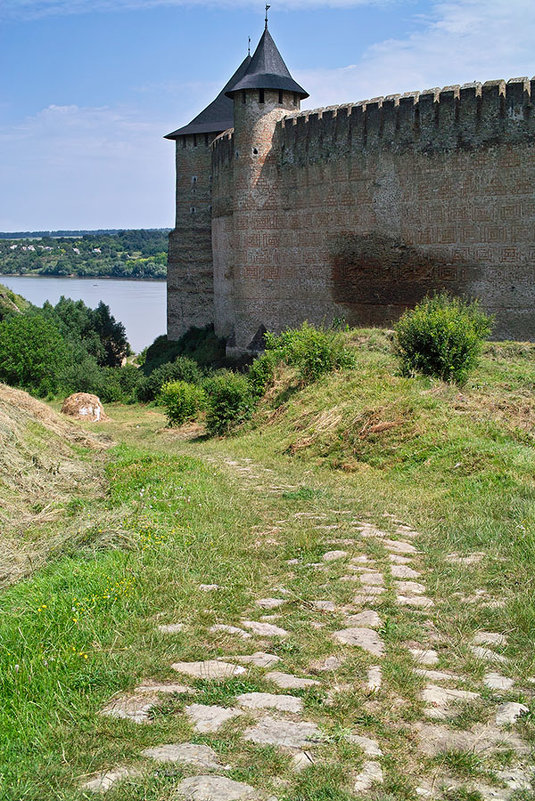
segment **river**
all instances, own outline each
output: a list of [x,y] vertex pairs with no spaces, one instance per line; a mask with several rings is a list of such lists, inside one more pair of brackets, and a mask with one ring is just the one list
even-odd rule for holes
[[153,342],[156,337],[166,332],[166,281],[143,281],[90,278],[85,279],[64,277],[8,276],[0,275],[0,282],[35,305],[40,306],[47,300],[55,305],[62,295],[75,300],[82,300],[88,307],[95,308],[101,300],[110,307],[112,315],[125,326],[128,339],[134,352],[138,353]]

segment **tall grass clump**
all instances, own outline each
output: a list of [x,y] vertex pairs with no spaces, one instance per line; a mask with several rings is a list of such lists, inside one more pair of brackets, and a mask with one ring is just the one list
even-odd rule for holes
[[215,376],[205,383],[208,396],[207,405],[206,425],[208,433],[215,435],[223,435],[252,416],[254,402],[251,387],[246,377],[238,373],[226,372]]
[[323,375],[338,369],[350,368],[355,365],[355,356],[353,351],[346,346],[343,333],[338,330],[312,326],[306,320],[300,328],[289,329],[278,335],[267,332],[265,336],[266,348],[266,354],[270,354],[273,361],[296,367],[304,384],[312,383]]
[[159,395],[159,402],[164,408],[170,425],[181,425],[188,421],[194,420],[204,405],[205,395],[202,388],[194,384],[179,380],[164,384]]
[[394,328],[394,349],[400,363],[403,374],[409,376],[417,372],[460,384],[465,382],[469,372],[477,365],[484,340],[490,333],[492,328],[492,318],[482,311],[477,301],[469,302],[450,296],[446,293],[441,293],[427,297],[413,309],[404,313]]

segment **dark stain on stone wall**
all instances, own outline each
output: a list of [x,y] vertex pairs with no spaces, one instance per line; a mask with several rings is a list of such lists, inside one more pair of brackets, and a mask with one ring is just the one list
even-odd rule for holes
[[391,322],[406,308],[412,307],[430,293],[441,290],[446,290],[453,294],[470,297],[470,287],[481,275],[481,265],[453,262],[438,251],[426,252],[408,244],[399,238],[374,233],[364,234],[342,233],[335,237],[330,246],[331,260],[332,300],[348,309],[348,322],[363,324],[376,324],[380,322]]

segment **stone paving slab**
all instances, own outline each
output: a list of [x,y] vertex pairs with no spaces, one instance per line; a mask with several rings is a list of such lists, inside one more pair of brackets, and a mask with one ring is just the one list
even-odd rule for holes
[[367,672],[367,687],[369,691],[376,692],[381,688],[382,684],[382,671],[380,666],[371,666]]
[[391,568],[391,573],[394,578],[405,579],[415,579],[420,577],[421,573],[403,564],[394,564]]
[[220,659],[231,659],[246,664],[251,664],[260,668],[268,668],[281,661],[279,656],[263,652],[255,652],[254,654],[249,655],[227,656]]
[[529,753],[529,748],[518,736],[515,732],[506,732],[496,726],[489,724],[477,724],[469,730],[452,729],[443,725],[417,722],[414,727],[419,739],[419,748],[426,755],[433,756],[450,751],[466,751],[481,754],[502,748],[511,749],[519,755]]
[[325,600],[318,600],[316,601],[312,601],[311,604],[313,608],[319,611],[335,612],[337,608],[334,602]]
[[171,667],[177,672],[192,676],[191,677],[209,680],[219,680],[245,674],[246,670],[244,667],[217,660],[206,660],[204,661],[182,662],[173,663]]
[[382,784],[384,780],[383,777],[383,773],[380,764],[374,761],[365,762],[361,771],[356,778],[353,790],[357,792],[365,791],[371,788],[375,784]]
[[262,745],[273,745],[291,749],[296,749],[300,750],[321,741],[322,735],[317,725],[311,722],[297,722],[265,717],[244,731],[243,737],[247,740]]
[[324,562],[329,562],[338,560],[344,558],[348,556],[347,552],[343,550],[332,550],[324,554],[322,558]]
[[283,638],[290,636],[288,632],[282,628],[269,623],[256,621],[242,621],[242,626],[251,630],[255,634],[261,636],[270,637],[277,636]]
[[384,644],[377,632],[369,628],[353,627],[334,632],[333,636],[340,642],[344,644],[358,646],[375,656],[382,656],[384,652]]
[[211,770],[222,769],[228,770],[230,766],[223,766],[214,750],[208,746],[188,743],[181,744],[167,744],[148,748],[141,752],[143,756],[147,757],[155,761],[163,763],[189,764],[195,767]]
[[424,585],[418,582],[410,581],[406,581],[400,580],[395,582],[395,589],[400,593],[407,596],[422,595],[424,594],[426,589]]
[[473,655],[477,658],[484,661],[494,661],[504,663],[507,661],[506,657],[500,654],[496,653],[490,649],[483,646],[475,645],[470,645],[469,647]]
[[425,609],[430,608],[434,606],[434,601],[423,595],[411,596],[401,595],[397,595],[396,599],[399,604],[403,606],[413,606],[419,608]]
[[413,648],[408,649],[411,654],[415,660],[419,663],[424,665],[431,666],[435,665],[439,662],[439,658],[437,652],[433,649]]
[[135,778],[141,775],[139,770],[125,766],[116,768],[112,770],[103,772],[97,775],[92,779],[82,784],[80,788],[92,792],[105,793],[115,785],[129,778]]
[[231,625],[223,624],[215,624],[210,627],[209,631],[212,633],[225,633],[237,635],[243,639],[250,639],[252,635],[240,628]]
[[239,706],[249,709],[270,709],[297,714],[301,713],[303,708],[303,702],[301,698],[289,695],[257,692],[252,692],[239,695],[236,700]]
[[356,614],[346,615],[346,622],[353,626],[362,627],[379,628],[382,626],[382,622],[377,612],[370,610],[366,610]]
[[268,609],[272,609],[277,608],[284,604],[286,601],[285,599],[275,598],[265,598],[256,601],[256,605],[260,606],[261,608]]
[[305,689],[314,686],[320,686],[320,682],[316,680],[308,678],[303,678],[277,671],[271,671],[265,675],[265,678],[273,682],[283,689]]
[[349,742],[362,748],[366,755],[371,756],[383,756],[383,754],[376,740],[374,740],[365,736],[354,734],[348,734],[345,739]]
[[480,631],[474,635],[472,642],[476,645],[492,645],[503,646],[507,645],[507,638],[503,634],[494,632]]
[[513,687],[514,683],[512,679],[505,677],[496,672],[489,672],[484,675],[483,681],[484,685],[491,689],[507,691]]
[[185,707],[185,713],[193,724],[194,730],[200,733],[214,733],[232,718],[242,714],[240,710],[236,709],[229,709],[215,705],[193,704]]
[[437,685],[428,684],[422,693],[422,699],[429,705],[424,711],[427,716],[436,719],[444,719],[448,717],[449,708],[450,704],[460,701],[474,701],[478,699],[479,695],[473,692],[442,687]]
[[499,706],[496,713],[496,724],[500,726],[513,724],[522,716],[529,713],[529,708],[523,704],[515,702],[507,702]]
[[384,539],[383,543],[386,548],[391,551],[398,554],[416,554],[420,552],[411,544],[401,540]]
[[174,634],[183,631],[184,627],[184,623],[175,623],[173,624],[162,624],[158,625],[158,629],[161,633]]
[[247,784],[231,780],[225,777],[206,775],[200,775],[187,778],[180,782],[173,797],[173,801],[210,801],[255,801],[260,797],[253,787]]

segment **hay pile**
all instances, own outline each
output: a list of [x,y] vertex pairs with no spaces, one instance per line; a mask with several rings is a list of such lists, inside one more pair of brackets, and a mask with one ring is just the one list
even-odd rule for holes
[[65,399],[61,409],[63,414],[91,422],[100,422],[109,419],[104,413],[104,409],[100,400],[96,395],[85,393],[75,393]]
[[[44,562],[55,545],[49,538],[49,525],[63,517],[65,507],[73,497],[102,492],[102,461],[100,453],[111,444],[110,440],[82,430],[46,405],[22,391],[0,384],[0,586],[21,577]],[[80,457],[80,448],[87,448],[92,453],[91,458]]]

